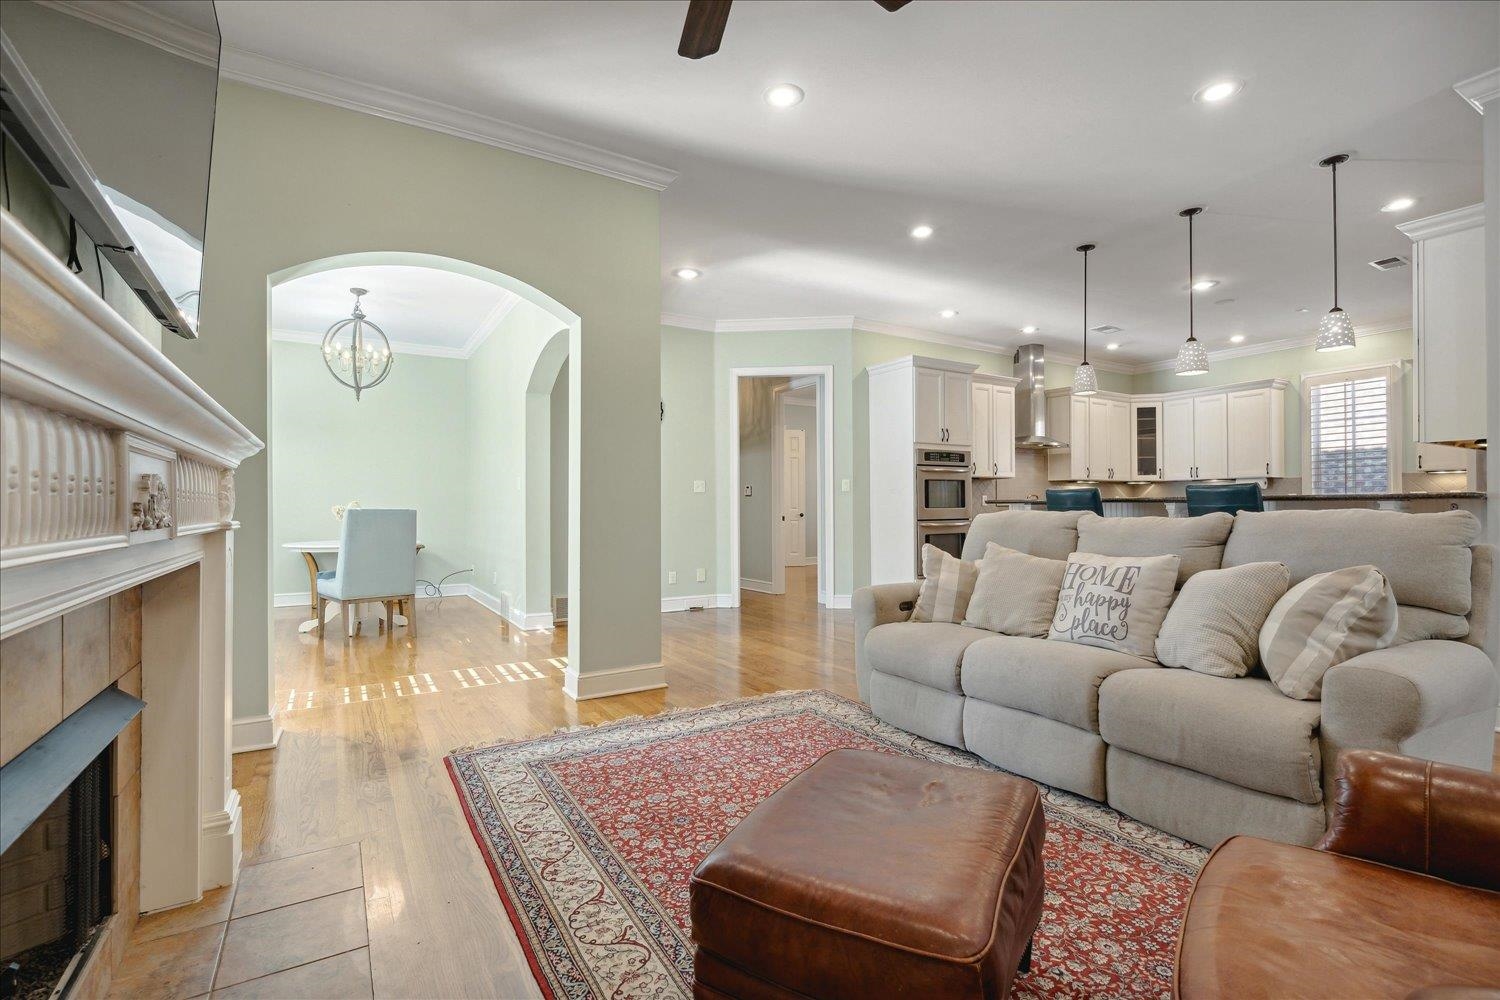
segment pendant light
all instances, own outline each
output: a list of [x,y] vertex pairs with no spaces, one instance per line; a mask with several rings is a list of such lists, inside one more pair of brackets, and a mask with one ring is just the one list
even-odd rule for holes
[[363,391],[379,384],[389,375],[394,359],[388,339],[380,328],[366,318],[360,300],[369,291],[358,287],[349,289],[356,299],[350,316],[331,325],[323,337],[322,352],[325,364],[336,381],[353,390],[357,402]]
[[1180,376],[1187,376],[1207,374],[1209,370],[1209,363],[1206,351],[1201,342],[1196,341],[1194,323],[1194,291],[1193,286],[1195,279],[1193,260],[1193,218],[1204,210],[1200,207],[1193,207],[1182,210],[1178,215],[1188,220],[1188,262],[1189,338],[1180,346],[1176,361],[1175,373]]
[[1073,396],[1089,396],[1098,393],[1098,384],[1095,369],[1088,361],[1087,352],[1088,323],[1087,319],[1088,253],[1097,247],[1093,244],[1085,244],[1077,247],[1076,251],[1083,254],[1083,356],[1081,364],[1075,369],[1073,385]]
[[1356,342],[1353,324],[1338,302],[1338,227],[1337,204],[1337,167],[1349,159],[1348,154],[1337,154],[1321,160],[1319,165],[1330,168],[1332,183],[1333,280],[1333,307],[1321,320],[1315,344],[1316,351],[1325,353],[1355,348]]

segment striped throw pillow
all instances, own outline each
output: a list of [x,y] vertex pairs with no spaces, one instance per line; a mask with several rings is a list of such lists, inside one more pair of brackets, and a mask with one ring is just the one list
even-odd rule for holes
[[1328,669],[1357,655],[1391,645],[1398,630],[1398,610],[1393,588],[1383,573],[1374,566],[1358,566],[1312,576],[1288,590],[1272,609],[1259,635],[1260,656],[1271,679],[1286,696],[1303,700],[1320,700],[1322,680]]
[[978,576],[977,563],[961,560],[927,543],[922,550],[923,577],[917,602],[912,615],[912,621],[961,623],[964,619]]

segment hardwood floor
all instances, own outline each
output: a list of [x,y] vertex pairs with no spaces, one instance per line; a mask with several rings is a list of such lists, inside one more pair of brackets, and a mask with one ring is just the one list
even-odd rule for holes
[[[745,593],[741,609],[673,613],[661,616],[668,689],[576,703],[562,695],[565,631],[523,633],[465,597],[422,602],[416,639],[378,634],[373,614],[352,642],[331,630],[326,642],[295,632],[305,607],[276,612],[277,702],[283,733],[278,749],[235,756],[233,780],[243,799],[245,865],[355,842],[361,846],[372,983],[376,997],[539,997],[539,993],[455,797],[442,757],[457,746],[542,735],[560,727],[596,723],[789,689],[822,688],[853,697],[852,613],[818,608],[814,567],[788,569],[786,596]],[[165,946],[159,941],[132,943],[132,959],[140,963]]]
[[[460,745],[537,736],[556,729],[789,689],[823,688],[854,697],[851,611],[825,611],[816,605],[815,569],[788,569],[788,595],[776,597],[746,592],[742,609],[675,613],[661,616],[668,690],[576,703],[561,694],[565,631],[522,633],[466,598],[422,602],[419,637],[381,635],[370,617],[355,641],[331,633],[325,643],[295,631],[306,609],[280,609],[276,617],[277,699],[284,731],[279,749],[235,756],[234,781],[243,798],[246,865],[357,843],[362,856],[371,983],[375,997],[532,997],[540,995],[453,793],[442,757]],[[223,920],[228,901],[215,893],[196,920],[191,908],[171,912],[174,927]],[[153,965],[174,937],[133,942],[129,961]]]

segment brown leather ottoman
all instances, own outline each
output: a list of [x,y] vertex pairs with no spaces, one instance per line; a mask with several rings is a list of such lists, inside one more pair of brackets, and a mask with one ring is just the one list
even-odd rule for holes
[[691,883],[692,936],[696,946],[695,995],[700,998],[757,998],[1006,997],[1017,968],[1030,962],[1030,940],[1042,914],[1044,817],[1038,790],[1031,782],[1001,774],[869,751],[839,750],[828,754],[757,807],[700,863]]

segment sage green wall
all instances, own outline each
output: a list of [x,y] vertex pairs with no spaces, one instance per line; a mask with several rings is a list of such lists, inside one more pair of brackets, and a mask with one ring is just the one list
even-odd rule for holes
[[[466,448],[465,361],[412,355],[400,356],[386,381],[359,399],[329,376],[317,345],[276,341],[272,342],[272,406],[270,447],[273,479],[272,540],[273,586],[276,594],[306,593],[309,585],[302,555],[282,548],[282,542],[339,537],[340,527],[330,508],[356,498],[366,507],[412,507],[418,511],[418,535],[425,547],[418,557],[417,576],[436,582],[451,571],[471,565],[466,527],[468,495],[453,484],[464,482],[468,468]],[[466,574],[449,582],[469,582]]]
[[568,417],[569,403],[568,384],[569,370],[566,360],[558,373],[551,392],[550,427],[551,444],[550,511],[550,556],[551,578],[548,593],[552,596],[566,596],[568,589],[568,492]]
[[1289,477],[1301,476],[1303,445],[1301,378],[1304,374],[1392,362],[1405,362],[1401,381],[1403,404],[1404,447],[1408,454],[1414,446],[1415,432],[1414,380],[1408,377],[1414,344],[1412,330],[1361,335],[1355,347],[1344,351],[1320,354],[1311,345],[1260,354],[1229,358],[1210,358],[1210,371],[1207,375],[1179,377],[1170,371],[1147,372],[1134,376],[1127,391],[1144,394],[1210,387],[1273,378],[1285,378],[1291,383],[1286,394],[1286,470]]
[[[720,593],[716,553],[717,502],[722,489],[716,466],[714,334],[665,326],[661,331],[661,406],[659,423],[661,467],[661,532],[662,546],[660,588],[662,597],[695,597]],[[705,493],[692,492],[695,480],[705,483]],[[703,583],[695,579],[698,569],[706,571]],[[667,583],[667,573],[676,572],[676,583]]]
[[[656,572],[660,557],[660,453],[655,441],[660,364],[660,261],[657,193],[625,182],[403,124],[232,82],[223,83],[217,109],[204,289],[203,335],[197,342],[166,338],[167,355],[265,441],[270,439],[269,277],[309,261],[371,250],[433,253],[491,268],[555,299],[581,318],[570,351],[571,536],[578,542],[570,556],[573,620],[569,631],[570,663],[581,673],[660,661],[660,626]],[[265,453],[245,463],[237,478],[239,532],[234,584],[234,716],[249,721],[271,712],[269,458]],[[520,433],[519,427],[496,427],[495,437]]]

